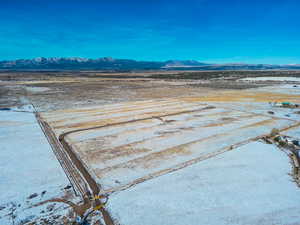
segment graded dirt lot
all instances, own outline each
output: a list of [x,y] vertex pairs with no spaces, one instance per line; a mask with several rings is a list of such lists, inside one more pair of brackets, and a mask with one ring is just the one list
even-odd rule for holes
[[[297,79],[298,71],[219,71],[215,72],[177,71],[156,71],[123,73],[83,72],[34,72],[0,72],[0,105],[1,109],[12,107],[20,111],[22,105],[33,105],[35,114],[56,156],[76,193],[81,197],[81,208],[82,212],[101,203],[93,197],[103,194],[107,195],[124,193],[134,187],[162,177],[169,177],[177,171],[185,171],[193,165],[200,165],[208,160],[214,164],[214,160],[229,152],[234,155],[235,150],[247,144],[254,143],[270,133],[273,128],[285,132],[300,129],[299,107],[282,107],[275,103],[288,102],[294,105],[300,104],[300,83]],[[104,218],[103,224],[115,224],[117,220],[127,224],[138,224],[139,220],[131,221],[119,211],[118,207],[114,206],[109,208],[111,215],[103,208],[101,212]],[[274,210],[285,210],[289,207],[296,207],[292,199],[283,209],[274,207]],[[261,201],[253,202],[253,207],[258,207],[269,194],[264,195]],[[224,172],[224,176],[234,176],[235,171],[231,170],[229,175]],[[159,195],[154,183],[153,194]],[[146,196],[140,196],[139,201],[144,202]],[[10,121],[1,121],[1,127]],[[249,163],[247,167],[250,171],[253,164]],[[253,179],[259,179],[253,172]],[[236,174],[243,174],[239,169]],[[265,77],[259,81],[258,76]],[[279,220],[288,216],[284,214]],[[140,212],[141,218],[145,212]],[[263,186],[265,182],[258,182]],[[279,161],[281,156],[276,155]],[[171,182],[169,186],[176,185]]]
[[[241,94],[237,91],[231,91],[223,92],[221,96],[213,94],[200,97],[166,98],[159,100],[141,101],[107,105],[100,107],[90,107],[71,110],[63,110],[41,113],[41,118],[50,125],[58,137],[63,134],[68,142],[101,184],[104,192],[110,192],[124,188],[154,177],[183,167],[231,149],[235,146],[245,143],[267,134],[274,128],[281,129],[299,125],[299,119],[297,115],[286,116],[281,114],[286,110],[271,115],[267,113],[272,108],[267,102],[274,101],[291,101],[299,103],[300,92],[293,94],[270,93],[263,89],[248,90]],[[256,104],[250,109],[251,104]]]
[[116,104],[95,108],[88,108],[77,110],[57,111],[41,114],[43,120],[47,121],[58,136],[67,133],[65,137],[72,147],[88,167],[92,173],[96,175],[104,190],[117,189],[121,186],[129,186],[138,182],[170,171],[174,168],[183,167],[192,162],[196,162],[215,154],[231,149],[231,147],[268,133],[274,128],[282,129],[298,123],[294,120],[247,111],[234,110],[230,103],[215,105],[209,102],[204,103],[201,99],[189,98],[170,99],[151,101],[130,102],[125,104]]

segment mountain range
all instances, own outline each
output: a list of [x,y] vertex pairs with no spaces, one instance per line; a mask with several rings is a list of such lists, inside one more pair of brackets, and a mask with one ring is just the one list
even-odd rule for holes
[[3,70],[111,70],[115,71],[128,70],[300,70],[300,64],[284,65],[262,64],[245,64],[241,63],[219,64],[204,63],[194,60],[179,60],[157,61],[139,61],[128,59],[116,59],[109,57],[105,57],[96,59],[92,59],[76,57],[65,58],[61,57],[55,57],[49,58],[40,57],[32,59],[24,59],[0,61],[0,69]]

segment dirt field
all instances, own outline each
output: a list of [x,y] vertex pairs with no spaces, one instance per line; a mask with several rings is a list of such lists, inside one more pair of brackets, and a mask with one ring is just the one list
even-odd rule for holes
[[[0,73],[0,109],[12,107],[16,110],[23,105],[33,105],[38,120],[55,153],[74,189],[82,198],[81,208],[82,214],[91,207],[99,206],[100,201],[92,198],[96,196],[108,195],[120,192],[139,184],[190,166],[215,157],[229,151],[233,151],[238,147],[260,139],[269,133],[274,128],[285,131],[291,128],[296,129],[300,126],[299,108],[283,108],[272,103],[289,102],[300,105],[300,81],[272,80],[272,76],[287,77],[299,77],[298,71],[264,71],[260,72],[246,71],[207,72],[179,71],[115,73],[88,72],[30,72]],[[106,224],[115,224],[112,218],[103,207],[101,212]],[[247,77],[251,78],[260,76],[271,78],[262,81],[240,80]]]
[[192,71],[186,72],[182,71],[148,72],[114,73],[88,72],[83,72],[0,72],[0,84],[1,88],[0,97],[0,106],[3,107],[18,104],[22,104],[27,100],[33,103],[37,107],[39,111],[45,111],[72,108],[130,101],[147,100],[163,98],[168,98],[188,96],[204,96],[208,93],[223,90],[252,88],[269,84],[275,84],[279,82],[242,82],[237,80],[244,77],[269,76],[276,74],[278,76],[299,76],[299,72],[295,71],[284,72],[280,71],[272,72],[239,71],[197,72]]
[[106,191],[114,191],[126,186],[130,186],[141,181],[184,165],[191,161],[196,161],[208,155],[215,154],[240,143],[254,139],[268,133],[273,128],[283,129],[299,123],[297,116],[272,115],[268,114],[268,110],[275,110],[267,103],[277,101],[289,101],[299,103],[300,92],[292,94],[282,93],[272,93],[265,88],[240,91],[211,91],[200,97],[163,98],[159,100],[154,100],[120,103],[96,107],[88,107],[77,109],[60,110],[41,114],[42,118],[51,126],[57,136],[64,134],[72,147],[88,167],[92,174],[96,176],[98,181]]

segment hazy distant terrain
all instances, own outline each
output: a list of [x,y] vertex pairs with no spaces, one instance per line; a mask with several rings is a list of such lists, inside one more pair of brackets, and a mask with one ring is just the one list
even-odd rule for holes
[[60,69],[69,70],[143,70],[295,70],[300,69],[300,64],[286,65],[258,64],[250,64],[236,63],[224,64],[204,63],[194,60],[179,60],[157,61],[139,61],[128,59],[115,59],[110,57],[106,57],[95,59],[82,58],[78,57],[64,58],[55,57],[51,58],[38,57],[33,59],[23,59],[8,61],[0,61],[0,69],[9,70],[20,70],[24,69],[35,70],[62,70]]

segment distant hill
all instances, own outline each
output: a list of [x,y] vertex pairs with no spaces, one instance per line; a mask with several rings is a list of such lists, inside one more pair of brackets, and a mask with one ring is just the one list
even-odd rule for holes
[[164,68],[182,68],[191,67],[195,67],[210,66],[211,64],[204,63],[194,60],[170,60],[165,62]]
[[139,61],[127,59],[115,59],[110,57],[106,57],[95,59],[90,59],[77,57],[65,58],[57,58],[59,57],[50,58],[38,57],[40,58],[28,59],[23,59],[7,61],[0,61],[0,69],[5,70],[112,70],[116,71],[125,70],[268,70],[272,69],[291,70],[300,70],[300,64],[294,65],[281,65],[259,64],[212,64],[204,63],[194,60],[171,60],[162,62],[152,61]]

